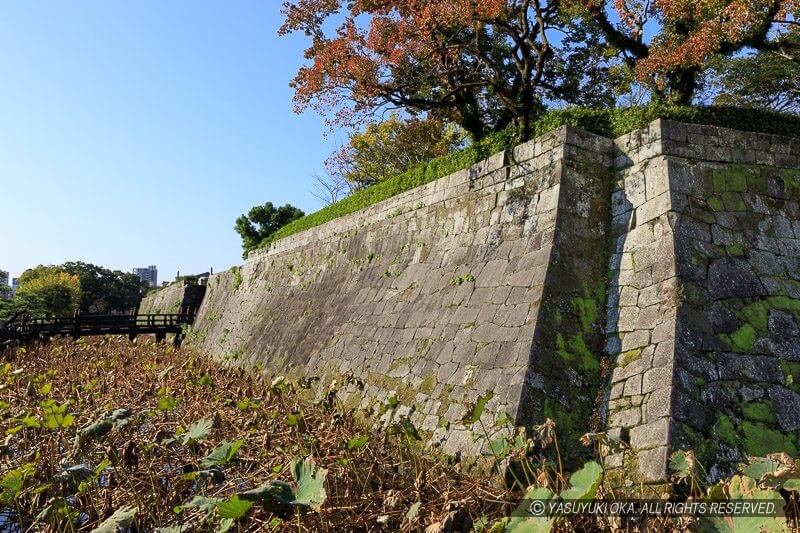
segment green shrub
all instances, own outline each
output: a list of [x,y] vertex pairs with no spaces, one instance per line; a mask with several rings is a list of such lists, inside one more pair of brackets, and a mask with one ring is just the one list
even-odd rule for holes
[[[536,120],[532,129],[534,138],[567,124],[612,139],[643,127],[659,117],[686,123],[712,125],[750,131],[800,137],[800,116],[752,109],[721,107],[694,107],[663,105],[650,105],[639,107],[604,109],[586,108],[569,108],[549,111]],[[515,131],[511,129],[495,133],[461,151],[438,158],[412,168],[392,178],[356,192],[342,200],[287,224],[261,243],[259,247],[264,247],[275,241],[357,211],[396,195],[466,168],[521,141]]]
[[358,191],[340,201],[290,223],[283,227],[262,243],[263,247],[274,241],[363,209],[369,206],[468,167],[502,150],[509,145],[512,137],[511,132],[499,132],[488,137],[461,151],[438,158],[412,168],[394,177]]

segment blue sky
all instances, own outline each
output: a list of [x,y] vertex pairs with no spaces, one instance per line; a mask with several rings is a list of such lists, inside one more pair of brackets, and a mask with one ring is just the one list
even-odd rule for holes
[[293,114],[290,81],[303,61],[304,36],[277,37],[280,1],[123,1],[75,0],[70,1],[3,2],[0,7],[0,222],[4,238],[0,247],[0,268],[18,276],[26,267],[80,260],[128,271],[135,266],[158,265],[160,281],[181,273],[224,269],[241,262],[240,240],[232,228],[236,217],[259,202],[292,203],[309,212],[321,206],[310,193],[313,174],[342,139],[340,135],[323,136],[327,129],[321,117],[310,112],[300,116]]

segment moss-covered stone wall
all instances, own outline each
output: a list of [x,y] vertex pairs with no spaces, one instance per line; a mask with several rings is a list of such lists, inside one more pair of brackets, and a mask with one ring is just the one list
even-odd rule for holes
[[[321,377],[320,388],[334,379],[346,384],[347,405],[380,412],[381,402],[391,402],[396,415],[407,416],[429,443],[449,452],[479,453],[487,447],[485,435],[499,417],[525,425],[555,419],[567,463],[579,463],[590,450],[577,444],[582,433],[603,429],[629,444],[629,451],[606,458],[608,467],[624,469],[638,482],[658,484],[666,478],[670,453],[678,448],[694,448],[713,479],[727,473],[743,456],[800,449],[800,143],[790,138],[661,120],[614,140],[565,127],[478,164],[346,216],[280,240],[250,256],[243,266],[212,277],[189,341],[225,362],[282,374]],[[175,299],[168,290],[145,300],[143,309],[169,311],[163,307]],[[480,398],[487,405],[479,421],[463,417],[468,405]]]
[[731,473],[745,455],[760,456],[780,450],[796,456],[800,445],[800,395],[796,383],[800,350],[799,321],[800,297],[800,145],[795,139],[659,120],[646,129],[617,140],[618,187],[612,199],[614,247],[611,264],[607,351],[616,361],[609,398],[608,428],[632,446],[631,451],[610,458],[613,466],[635,465],[640,482],[659,482],[666,477],[669,454],[676,448],[693,449],[713,480]]

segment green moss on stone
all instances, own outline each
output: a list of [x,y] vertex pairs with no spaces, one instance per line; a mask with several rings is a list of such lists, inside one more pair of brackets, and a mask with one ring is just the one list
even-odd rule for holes
[[633,362],[641,358],[641,354],[643,353],[643,348],[637,348],[622,353],[619,359],[619,366],[624,367]]
[[756,332],[762,335],[767,334],[768,322],[768,310],[766,305],[763,301],[759,301],[747,305],[744,307],[737,313],[740,319],[741,319],[753,327]]
[[784,383],[787,387],[795,392],[800,393],[800,362],[793,362],[782,360],[780,364],[784,377]]
[[757,334],[755,328],[749,324],[745,324],[735,332],[728,336],[732,349],[738,352],[747,352],[751,351],[757,339]]
[[714,429],[714,434],[722,441],[732,446],[737,446],[738,442],[737,432],[733,423],[729,416],[721,412],[718,411],[716,423]]
[[571,305],[573,310],[577,315],[581,323],[582,332],[591,332],[594,324],[597,319],[597,303],[594,298],[573,298],[571,301]]
[[438,384],[436,374],[430,371],[425,377],[419,387],[419,392],[430,396],[434,390],[437,384]]
[[746,211],[747,207],[741,194],[736,192],[726,192],[722,194],[722,201],[727,211]]
[[796,317],[800,317],[800,299],[794,299],[787,296],[773,296],[766,299],[766,304],[769,309],[777,309],[794,313]]
[[243,280],[241,272],[241,267],[235,266],[230,269],[233,275],[233,282],[232,287],[235,292],[238,288],[242,285]]
[[742,245],[737,243],[738,244],[731,245],[726,247],[727,254],[733,257],[739,257],[745,255],[744,249]]
[[695,267],[699,267],[705,270],[708,266],[709,262],[708,256],[697,251],[692,251],[690,259],[690,264]]
[[742,192],[747,192],[747,177],[750,172],[749,170],[744,170],[740,168],[732,168],[728,175],[727,186],[727,191]]
[[747,402],[742,404],[742,412],[745,418],[753,421],[760,422],[775,423],[776,419],[773,410],[772,403],[768,401],[766,402]]
[[708,207],[715,211],[725,211],[725,207],[722,202],[719,196],[713,196],[708,199]]
[[568,349],[573,355],[577,357],[583,370],[591,372],[599,370],[599,362],[593,353],[589,350],[584,341],[583,336],[579,334],[570,338],[568,344]]
[[750,456],[763,457],[770,453],[785,452],[792,456],[797,456],[797,450],[793,442],[793,438],[784,434],[761,423],[752,423],[748,421],[744,421],[741,425],[742,437],[742,442],[744,446],[744,451]]
[[797,198],[800,194],[800,172],[794,169],[784,169],[781,176],[784,182],[787,192],[789,192],[790,197]]

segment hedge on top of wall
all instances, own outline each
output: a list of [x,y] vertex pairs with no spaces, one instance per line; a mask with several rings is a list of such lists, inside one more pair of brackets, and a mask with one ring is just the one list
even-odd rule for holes
[[[724,107],[699,107],[656,105],[636,107],[607,109],[585,108],[568,108],[549,111],[536,120],[532,129],[532,137],[536,137],[565,125],[573,126],[609,138],[615,138],[641,128],[659,117],[687,123],[718,126],[748,131],[800,137],[800,116],[761,110]],[[261,244],[261,249],[275,241],[357,211],[401,193],[461,170],[522,141],[514,130],[494,133],[462,150],[413,167],[406,171],[382,182],[354,193],[340,201],[290,223],[279,230]]]

